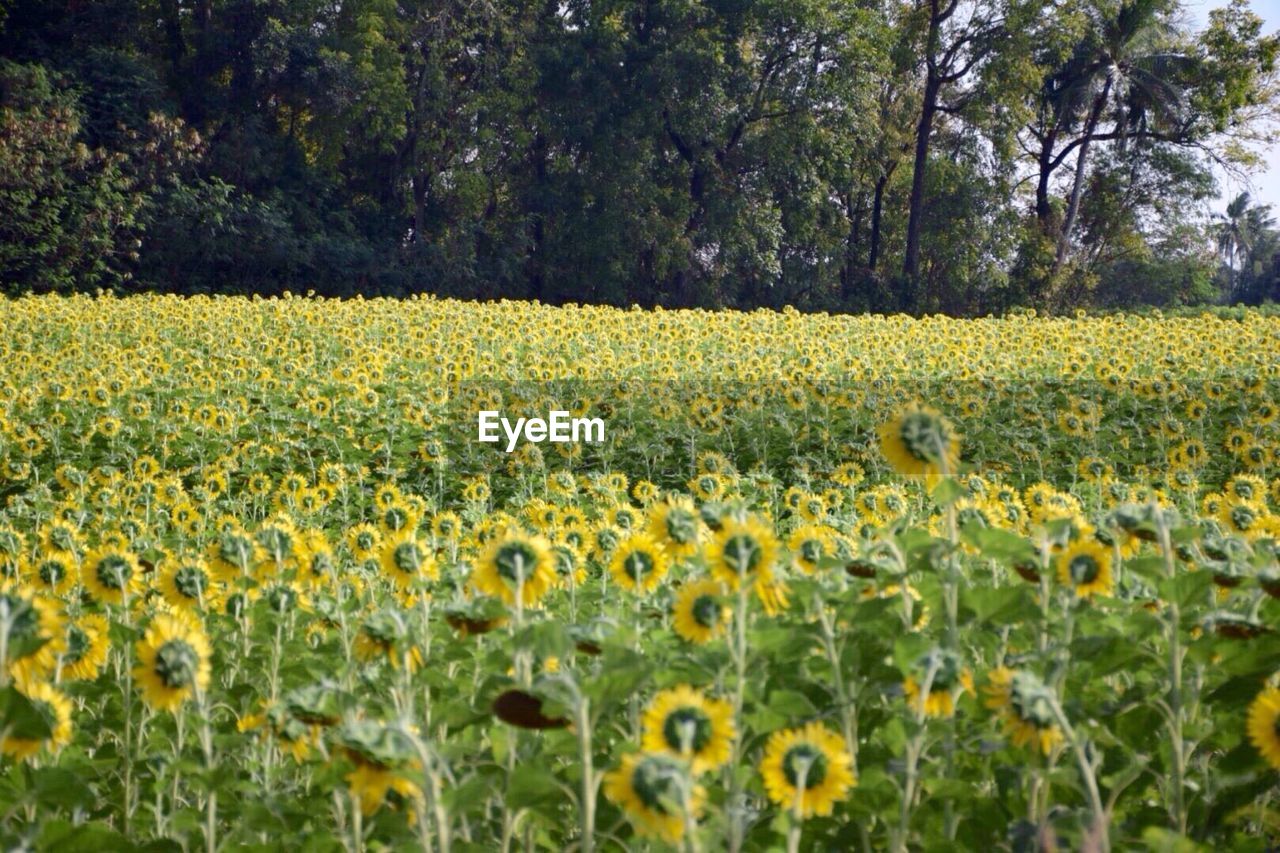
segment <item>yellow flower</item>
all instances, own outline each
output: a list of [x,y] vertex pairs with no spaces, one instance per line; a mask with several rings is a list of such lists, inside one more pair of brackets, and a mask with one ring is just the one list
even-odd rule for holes
[[109,624],[105,618],[96,614],[86,614],[67,624],[65,648],[58,660],[62,680],[94,680],[106,662],[110,648]]
[[412,528],[405,528],[388,536],[382,544],[380,562],[383,571],[395,584],[400,591],[410,590],[418,582],[437,579],[439,574],[434,556],[418,538]]
[[54,754],[71,741],[72,734],[71,715],[71,704],[67,697],[46,682],[25,682],[19,681],[16,688],[30,701],[51,732],[45,737],[25,737],[9,734],[0,739],[0,752],[21,761],[28,760],[38,754],[42,747],[46,747]]
[[197,618],[176,613],[157,615],[148,627],[143,637],[135,646],[138,662],[133,671],[145,702],[155,709],[174,712],[186,700],[207,689],[211,674],[209,641]]
[[619,767],[605,775],[604,794],[628,815],[637,833],[642,836],[655,836],[674,845],[684,837],[687,815],[696,820],[706,796],[704,790],[692,780],[688,764],[665,753],[632,753],[623,756]]
[[1280,770],[1280,689],[1268,686],[1249,705],[1246,728],[1249,739],[1269,764],[1276,770]]
[[815,816],[829,816],[836,802],[844,800],[856,782],[851,759],[843,738],[817,722],[811,722],[800,728],[777,731],[769,737],[760,766],[760,770],[769,799],[803,819]]
[[720,768],[729,760],[736,731],[730,704],[723,700],[705,697],[687,685],[680,685],[656,695],[645,710],[642,720],[644,734],[641,744],[645,750],[654,753],[665,752],[689,761],[694,775]]
[[1099,542],[1091,536],[1086,536],[1068,545],[1057,557],[1058,578],[1061,583],[1073,589],[1077,596],[1083,598],[1095,595],[1111,595],[1113,581],[1111,568],[1112,556],[1111,549]]
[[771,527],[752,515],[742,520],[726,518],[708,548],[707,559],[713,576],[735,591],[744,583],[769,582],[773,577],[772,570],[779,548],[779,543]]
[[989,676],[989,683],[985,689],[987,707],[1001,712],[1006,731],[1015,746],[1036,748],[1048,756],[1064,739],[1053,706],[1054,701],[1048,687],[1036,676],[1026,671],[1015,671],[1002,666],[992,671]]
[[[974,689],[972,674],[969,670],[962,667],[959,656],[947,650],[935,649],[921,656],[913,665],[913,671],[904,678],[903,688],[908,707],[914,713],[922,712],[929,717],[948,718],[954,715],[956,701],[960,694],[967,692],[972,694]],[[922,697],[922,683],[929,678],[930,671],[932,675],[928,695]]]
[[515,530],[511,530],[492,541],[481,558],[472,575],[472,583],[480,592],[497,597],[509,605],[514,605],[519,590],[522,606],[536,606],[557,579],[550,545],[544,537],[527,535]]
[[664,500],[656,503],[650,509],[648,520],[648,530],[651,536],[664,547],[672,559],[678,560],[696,554],[701,541],[702,524],[692,500],[683,496],[670,496]]
[[924,478],[931,488],[944,476],[952,476],[957,473],[960,453],[960,438],[949,421],[932,408],[914,405],[906,408],[879,428],[880,450],[895,470],[907,477]]
[[649,592],[655,589],[666,575],[669,568],[669,559],[666,552],[648,534],[638,533],[629,536],[616,546],[610,562],[611,574],[623,588],[636,593]]
[[142,588],[141,571],[135,555],[119,547],[104,546],[90,552],[85,558],[81,573],[81,580],[91,596],[100,602],[119,605],[123,602],[126,595],[131,598],[136,597]]
[[681,588],[674,605],[673,626],[677,634],[686,641],[698,644],[705,644],[722,632],[732,614],[730,609],[721,601],[725,591],[720,581],[709,579],[688,582]]

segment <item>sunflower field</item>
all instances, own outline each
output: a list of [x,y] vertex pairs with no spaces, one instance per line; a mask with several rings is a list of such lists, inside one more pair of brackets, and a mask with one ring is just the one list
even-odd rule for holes
[[[551,307],[523,303],[81,296],[23,298],[0,303],[0,844],[7,849],[579,850],[1266,850],[1280,841],[1280,315],[948,319]],[[513,418],[563,410],[605,421],[604,442],[501,445],[477,442],[477,414],[488,409]]]

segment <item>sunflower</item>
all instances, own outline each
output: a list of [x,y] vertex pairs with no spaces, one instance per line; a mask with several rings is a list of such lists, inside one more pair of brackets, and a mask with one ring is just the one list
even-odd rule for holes
[[108,621],[98,614],[86,614],[66,624],[65,649],[58,658],[61,680],[95,680],[107,660],[110,646]]
[[1246,729],[1249,739],[1269,764],[1276,770],[1280,770],[1280,689],[1269,685],[1252,701],[1248,709]]
[[770,800],[784,808],[794,810],[797,817],[804,819],[816,815],[829,817],[835,803],[846,798],[850,789],[857,783],[844,739],[818,722],[811,722],[800,728],[777,731],[769,737],[760,766],[765,788]]
[[730,608],[723,603],[724,587],[720,582],[712,579],[703,579],[686,583],[681,589],[674,604],[673,626],[677,634],[686,641],[698,644],[707,643],[722,631],[732,615]]
[[209,641],[197,618],[176,613],[157,615],[135,647],[139,662],[132,673],[141,687],[144,701],[157,710],[176,711],[184,701],[207,688],[211,673]]
[[[963,693],[974,693],[973,673],[962,667],[959,656],[948,650],[934,649],[918,658],[902,684],[908,708],[931,717],[948,718],[954,716],[956,699]],[[928,695],[922,699],[921,686],[932,670],[933,674]]]
[[131,552],[119,547],[105,546],[92,550],[85,558],[81,572],[82,583],[94,599],[109,604],[121,604],[126,596],[135,597],[142,589],[141,572],[137,559]]
[[644,533],[636,533],[627,537],[615,547],[610,563],[611,574],[623,588],[636,593],[650,592],[656,588],[666,575],[670,564],[666,551],[658,545],[652,537]]
[[366,817],[376,812],[389,797],[396,801],[422,799],[422,790],[407,776],[420,769],[409,734],[396,727],[369,720],[357,720],[344,723],[337,736],[347,756],[354,762],[355,768],[345,776],[352,795],[360,803],[361,811]]
[[697,818],[705,798],[705,791],[691,779],[688,763],[664,753],[640,753],[624,754],[618,768],[606,774],[604,781],[605,795],[628,815],[637,833],[642,836],[656,836],[672,844],[678,843],[685,835],[686,815]]
[[480,592],[497,597],[509,605],[515,605],[517,589],[523,606],[536,606],[557,579],[550,544],[544,537],[527,535],[516,530],[508,530],[505,534],[494,538],[480,559],[472,575],[472,582]]
[[222,600],[220,586],[206,562],[197,556],[181,556],[168,561],[160,576],[160,590],[165,600],[175,609],[196,611],[203,610],[215,611],[219,609]]
[[17,688],[30,702],[49,730],[48,735],[25,737],[16,732],[7,734],[0,739],[0,752],[20,761],[25,761],[37,755],[42,747],[47,747],[51,753],[55,753],[70,742],[72,734],[71,715],[71,703],[66,696],[48,683],[18,681]]
[[50,673],[56,661],[56,655],[63,650],[64,636],[64,621],[56,602],[32,594],[8,581],[0,590],[0,618],[7,623],[7,640],[4,651],[5,658],[0,665],[8,665],[13,676],[20,679],[41,680]]
[[731,705],[723,700],[706,697],[686,684],[656,694],[645,711],[642,720],[644,734],[641,744],[642,748],[653,753],[665,752],[690,762],[694,775],[718,769],[729,760],[733,740],[736,734]]
[[211,568],[220,579],[230,581],[248,573],[258,564],[265,559],[265,551],[252,536],[245,531],[236,523],[221,530],[218,536],[209,547],[209,563]]
[[403,613],[393,609],[385,609],[372,614],[363,621],[355,640],[354,653],[361,662],[369,662],[384,659],[396,670],[406,667],[411,674],[423,664],[422,651],[412,641],[410,630]]
[[365,522],[354,526],[347,531],[345,540],[356,562],[362,563],[378,555],[380,549],[382,536],[380,530],[372,524]]
[[1047,756],[1063,741],[1063,734],[1058,725],[1050,689],[1034,674],[1021,670],[1015,671],[1002,666],[990,672],[989,685],[983,690],[987,693],[986,706],[1001,712],[1005,728],[1014,745],[1036,747]]
[[75,584],[78,574],[77,558],[73,552],[57,549],[48,549],[29,564],[27,574],[31,586],[40,593],[60,597],[66,594]]
[[942,476],[952,475],[957,473],[960,453],[959,437],[950,422],[934,409],[913,404],[904,409],[879,428],[880,450],[895,470],[908,477],[924,477],[931,489]]
[[771,527],[754,516],[748,516],[742,520],[727,518],[707,548],[707,559],[713,576],[723,582],[732,590],[737,590],[744,583],[768,583],[772,578],[772,570],[779,548],[779,543]]
[[808,524],[798,528],[787,538],[787,545],[800,569],[807,574],[812,574],[818,569],[820,561],[825,557],[832,557],[837,531],[826,525]]
[[427,547],[420,541],[412,528],[406,528],[387,536],[381,547],[380,564],[384,572],[402,592],[412,589],[417,581],[438,579],[439,574],[435,559]]
[[1078,597],[1084,598],[1096,595],[1111,595],[1113,581],[1111,568],[1112,550],[1092,537],[1084,537],[1068,545],[1057,557],[1059,582],[1072,588]]

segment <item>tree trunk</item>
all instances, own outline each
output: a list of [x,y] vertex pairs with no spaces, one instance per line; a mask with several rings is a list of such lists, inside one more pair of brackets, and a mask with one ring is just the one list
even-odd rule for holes
[[413,243],[420,244],[425,243],[426,215],[426,201],[428,177],[425,173],[415,172],[412,178],[412,187],[414,206],[414,226]]
[[878,179],[875,187],[872,212],[870,243],[868,262],[868,268],[872,273],[876,272],[880,253],[883,204],[885,190],[893,170],[891,167]]
[[940,82],[932,71],[926,83],[919,124],[917,128],[913,174],[910,194],[906,244],[903,267],[904,284],[903,307],[909,307],[911,294],[909,290],[914,288],[914,283],[919,273],[920,238],[923,221],[926,171],[933,123],[936,113]]
[[1087,120],[1077,160],[1072,190],[1067,210],[1059,237],[1055,260],[1054,273],[1059,272],[1064,263],[1070,243],[1070,237],[1079,208],[1083,187],[1089,147],[1110,92],[1111,81],[1109,77],[1102,91],[1095,100]]

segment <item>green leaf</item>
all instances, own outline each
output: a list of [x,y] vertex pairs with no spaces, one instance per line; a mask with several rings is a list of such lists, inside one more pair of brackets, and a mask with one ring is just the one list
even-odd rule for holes
[[33,702],[15,688],[11,686],[0,690],[0,729],[10,737],[32,740],[40,740],[48,737],[53,733],[50,723]]
[[1022,537],[1004,529],[988,527],[978,524],[970,524],[965,526],[961,532],[964,540],[980,550],[982,556],[1009,564],[1026,561],[1035,561],[1039,557],[1033,544]]

